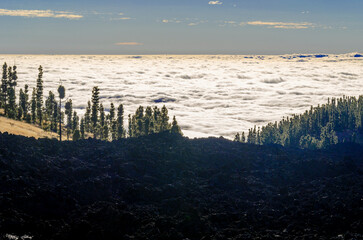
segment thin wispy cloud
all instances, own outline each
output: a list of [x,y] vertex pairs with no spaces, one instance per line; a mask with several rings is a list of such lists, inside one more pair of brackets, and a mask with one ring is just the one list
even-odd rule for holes
[[194,21],[189,23],[188,26],[194,26],[207,23],[209,22],[206,20],[197,20],[199,21]]
[[144,45],[142,43],[134,42],[119,42],[114,45],[125,46],[137,46]]
[[175,19],[168,19],[158,20],[158,22],[161,22],[165,24],[174,23],[181,24],[179,23],[186,24],[188,26],[195,26],[201,24],[207,23],[209,21],[205,20],[201,20],[197,18],[186,18],[181,20]]
[[207,4],[212,5],[222,5],[223,3],[224,2],[216,1],[209,1],[209,3]]
[[232,26],[237,27],[235,26],[241,25],[235,21],[230,21],[230,20],[228,21],[217,21],[219,27]]
[[165,23],[182,23],[182,21],[181,20],[173,19],[164,19],[160,22]]
[[240,25],[244,25],[263,26],[271,28],[284,29],[305,29],[314,27],[314,25],[313,23],[305,22],[298,23],[288,22],[275,22],[257,21],[250,21],[252,22],[248,22],[244,23],[243,21]]
[[16,10],[4,9],[0,9],[0,16],[12,16],[25,17],[36,18],[34,17],[43,18],[64,18],[74,20],[76,20],[84,17],[81,15],[75,14],[71,12],[62,11],[44,10],[22,10],[20,9]]

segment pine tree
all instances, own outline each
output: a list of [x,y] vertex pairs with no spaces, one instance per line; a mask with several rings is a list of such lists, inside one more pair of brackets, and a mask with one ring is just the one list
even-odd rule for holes
[[161,120],[161,114],[159,109],[156,105],[153,110],[153,122],[152,120],[153,126],[152,126],[153,128],[155,133],[156,133],[160,132]]
[[246,141],[245,133],[243,131],[241,137],[241,142],[243,143],[247,142]]
[[164,105],[161,110],[161,118],[160,127],[160,131],[165,131],[170,129],[169,119],[168,112],[168,111],[165,105]]
[[50,122],[50,130],[56,132],[57,128],[58,115],[57,104],[57,103],[55,99],[55,95],[50,90],[47,98],[45,102],[45,116]]
[[133,132],[132,121],[131,114],[129,114],[128,117],[128,134],[130,138],[135,136],[133,136]]
[[183,135],[181,130],[179,126],[178,125],[177,120],[176,122],[176,118],[177,117],[173,116],[173,120],[171,129],[170,130],[171,133],[176,134]]
[[37,118],[36,115],[36,90],[34,87],[32,92],[31,107],[31,119],[32,123],[35,123]]
[[104,127],[106,124],[106,118],[104,108],[102,102],[99,107],[100,116],[99,117],[100,133],[101,136],[100,136],[102,140],[105,140],[104,131]]
[[109,137],[109,128],[107,124],[105,124],[102,128],[102,140],[108,141]]
[[16,119],[20,121],[22,120],[23,115],[23,111],[21,107],[19,106],[17,109],[17,114]]
[[260,133],[260,127],[258,127],[258,129],[256,139],[256,144],[260,145],[261,144]]
[[81,139],[85,139],[85,122],[84,118],[82,118],[80,124],[80,129]]
[[15,92],[14,88],[10,87],[8,89],[8,103],[6,107],[7,112],[7,116],[12,119],[15,119],[17,114],[17,110],[16,101]]
[[29,112],[29,88],[27,84],[24,87],[24,98],[22,104],[23,102],[22,109],[23,107],[23,111],[24,119],[27,119],[29,115],[28,110]]
[[14,91],[15,93],[15,88],[17,85],[17,78],[18,80],[17,72],[17,68],[14,64],[13,68],[12,77],[12,84],[11,82],[13,89],[14,87]]
[[4,109],[4,115],[7,115],[7,108],[6,110],[7,103],[8,85],[8,78],[7,69],[7,65],[5,62],[3,65],[3,70],[1,84],[0,107],[3,107]]
[[117,119],[116,123],[117,135],[117,139],[120,139],[125,137],[124,122],[123,117],[124,119],[124,108],[122,104],[120,104],[117,109]]
[[112,140],[116,140],[117,138],[117,122],[115,120],[115,108],[113,103],[111,103],[110,108],[110,113],[109,117],[110,125],[111,130],[110,128],[111,136]]
[[17,120],[21,121],[23,118],[23,109],[21,105],[21,100],[22,102],[21,98],[24,98],[24,93],[22,89],[20,89],[19,94],[19,103],[18,107],[16,111],[17,111]]
[[72,115],[73,111],[72,104],[72,100],[70,99],[66,102],[65,107],[65,113],[67,116],[67,126],[66,124],[67,132],[67,140],[69,140],[69,137],[72,132]]
[[87,132],[91,132],[91,103],[92,102],[88,101],[85,114],[84,118],[85,130]]
[[145,110],[144,121],[144,127],[145,135],[147,135],[153,133],[152,114],[152,109],[149,105]]
[[247,143],[252,144],[253,143],[252,130],[250,129],[248,130]]
[[28,102],[27,104],[26,93],[22,90],[24,89],[20,89],[19,94],[19,106],[22,110],[22,116],[23,114],[22,118],[25,119],[27,114],[27,108]]
[[320,143],[320,147],[325,148],[329,146],[329,145],[333,145],[338,143],[338,139],[331,123],[328,123],[324,128],[323,126],[320,136],[321,141]]
[[241,141],[240,134],[237,132],[233,141],[240,142]]
[[73,112],[72,125],[72,132],[75,132],[73,131],[79,130],[79,118],[76,111]]
[[53,107],[55,100],[55,95],[51,92],[53,91],[49,91],[48,96],[45,102],[45,112],[48,117],[51,117],[52,115],[52,114],[54,107]]
[[99,88],[96,86],[95,86],[92,91],[92,106],[91,113],[92,131],[94,135],[94,138],[98,137],[97,136],[98,113],[99,109]]
[[36,109],[37,113],[36,115],[39,122],[39,125],[42,126],[43,114],[42,110],[43,104],[43,71],[42,66],[39,66],[38,70],[39,72],[37,80],[36,89]]
[[100,114],[100,124],[102,128],[105,124],[106,122],[106,120],[104,108],[102,102],[100,105],[100,110],[99,108]]
[[[18,114],[17,118],[18,120],[22,120],[23,118],[25,106],[24,99],[24,93],[22,87],[19,91],[19,101]],[[19,112],[21,111],[21,116],[20,113]],[[19,116],[19,114],[20,115],[20,119]]]
[[54,99],[52,115],[51,120],[51,131],[56,132],[57,132],[57,128],[59,115],[59,111],[57,102],[54,100],[56,99]]
[[79,118],[76,111],[73,112],[72,125],[72,131],[70,132],[73,132],[72,140],[75,141],[79,140],[81,137],[81,133],[79,127]]
[[60,141],[62,141],[62,121],[63,117],[61,109],[62,107],[62,100],[65,96],[65,90],[64,86],[60,85],[58,88],[59,100],[59,108],[58,112],[59,124],[59,131]]
[[135,128],[136,132],[135,133],[136,137],[144,135],[144,126],[143,124],[144,110],[142,106],[138,106],[140,107],[136,110],[135,117],[136,124],[134,128]]
[[76,129],[78,130],[75,130],[72,136],[72,140],[74,141],[78,141],[81,137],[80,130]]
[[6,107],[7,116],[10,118],[15,119],[17,114],[16,98],[15,89],[15,88],[17,84],[17,77],[16,66],[12,67],[8,67],[8,86],[7,91],[8,91],[7,95],[8,103]]
[[113,103],[111,103],[110,106],[110,111],[109,120],[112,121],[115,119],[115,108]]

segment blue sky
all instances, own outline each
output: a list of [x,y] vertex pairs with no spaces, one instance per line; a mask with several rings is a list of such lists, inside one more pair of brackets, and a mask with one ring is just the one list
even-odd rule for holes
[[222,0],[218,1],[198,0],[73,0],[54,1],[33,0],[0,0],[0,53],[31,54],[274,54],[297,53],[334,53],[363,52],[363,0]]

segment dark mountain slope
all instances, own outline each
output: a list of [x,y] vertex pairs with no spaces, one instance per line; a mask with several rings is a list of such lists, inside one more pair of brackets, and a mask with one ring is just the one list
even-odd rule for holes
[[356,144],[339,144],[324,150],[312,150],[289,149],[277,145],[263,146],[245,144],[214,138],[192,140],[178,136],[163,133],[139,138],[108,142],[89,140],[73,142],[59,142],[55,140],[39,140],[0,133],[0,236],[5,238],[7,233],[19,236],[29,235],[36,239],[362,239],[363,230],[363,146]]

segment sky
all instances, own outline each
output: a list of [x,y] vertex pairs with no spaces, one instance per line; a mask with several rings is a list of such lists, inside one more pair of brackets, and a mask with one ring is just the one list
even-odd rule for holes
[[195,54],[281,54],[304,53],[337,53],[363,52],[363,0],[222,0],[218,1],[202,0],[70,0],[55,1],[34,0],[0,0],[0,54]]

